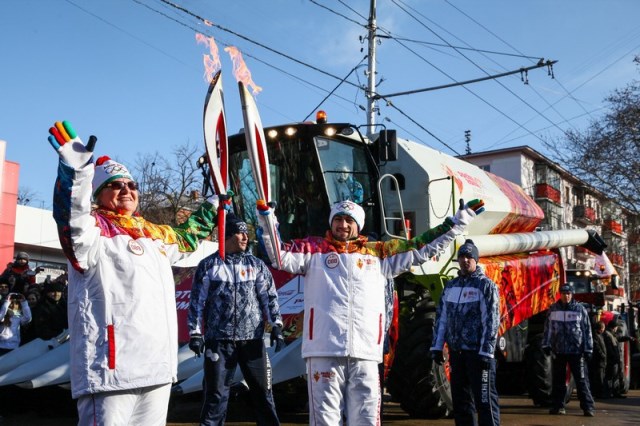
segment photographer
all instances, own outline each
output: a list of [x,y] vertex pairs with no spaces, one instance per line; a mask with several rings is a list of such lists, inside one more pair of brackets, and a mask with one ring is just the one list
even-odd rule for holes
[[35,271],[30,268],[29,263],[29,255],[25,252],[17,252],[13,263],[9,264],[5,270],[0,276],[3,282],[6,281],[11,283],[10,292],[17,292],[25,294],[29,285],[35,284],[35,277],[37,273],[42,271],[42,268],[37,268]]
[[20,346],[20,332],[21,326],[28,324],[31,320],[31,311],[25,298],[22,294],[16,293],[10,293],[0,307],[0,356]]

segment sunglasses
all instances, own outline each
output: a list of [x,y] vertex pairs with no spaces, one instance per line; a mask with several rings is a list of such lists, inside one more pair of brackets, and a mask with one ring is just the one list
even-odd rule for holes
[[129,190],[133,191],[137,191],[139,187],[137,182],[133,181],[124,182],[122,181],[114,181],[105,185],[105,186],[114,190],[117,191],[123,190],[125,186],[129,188]]

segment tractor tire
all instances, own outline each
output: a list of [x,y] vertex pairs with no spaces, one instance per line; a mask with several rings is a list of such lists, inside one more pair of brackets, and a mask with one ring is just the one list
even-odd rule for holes
[[[551,356],[546,356],[542,349],[542,344],[543,334],[538,334],[532,338],[525,350],[526,376],[529,396],[532,400],[534,405],[540,407],[547,407],[551,406],[552,382],[552,367]],[[575,386],[573,379],[569,376],[565,398],[565,405],[570,399]]]
[[436,308],[435,302],[429,297],[429,292],[425,290],[418,294],[414,294],[404,314],[400,316],[399,335],[393,364],[389,372],[386,384],[387,389],[393,401],[400,403],[401,408],[413,418],[434,419],[451,416],[452,410],[451,395],[448,380],[441,366],[434,365],[431,359],[429,350],[432,340]]

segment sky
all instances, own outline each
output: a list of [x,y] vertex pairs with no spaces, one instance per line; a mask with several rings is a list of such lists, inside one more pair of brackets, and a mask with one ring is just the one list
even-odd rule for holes
[[[97,135],[96,154],[114,157],[132,167],[137,157],[158,153],[169,157],[174,149],[187,143],[203,145],[202,111],[208,85],[204,78],[203,56],[209,51],[195,40],[196,32],[215,39],[221,55],[228,132],[239,132],[243,122],[231,61],[224,48],[233,45],[242,52],[256,84],[263,90],[255,96],[264,126],[302,121],[320,105],[331,121],[366,125],[366,99],[360,87],[366,85],[366,29],[370,0],[24,0],[0,0],[0,139],[7,141],[6,159],[20,164],[19,186],[32,194],[31,206],[50,208],[58,157],[47,142],[48,128],[56,121],[69,120],[83,140]],[[520,74],[449,88],[391,97],[380,103],[376,121],[397,130],[400,137],[416,140],[453,156],[466,152],[465,131],[470,130],[472,152],[526,145],[546,154],[542,140],[558,140],[566,130],[582,131],[607,111],[606,96],[640,76],[632,57],[640,53],[640,2],[636,0],[377,0],[377,22],[381,36],[376,52],[377,94],[386,95],[478,79],[535,65],[540,59],[556,61],[551,74],[546,67],[529,71],[526,85]]]

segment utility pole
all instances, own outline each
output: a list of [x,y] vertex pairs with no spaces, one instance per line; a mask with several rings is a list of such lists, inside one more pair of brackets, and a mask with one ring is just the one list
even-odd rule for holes
[[466,155],[471,154],[471,149],[470,145],[471,137],[471,131],[469,130],[465,130],[465,134],[466,150]]
[[367,136],[371,137],[375,130],[376,120],[376,115],[378,111],[377,104],[377,100],[374,96],[376,93],[376,42],[377,44],[376,33],[377,28],[376,19],[376,0],[371,0],[370,7],[370,13],[368,23],[368,66],[367,70],[368,84],[366,96],[367,96]]

